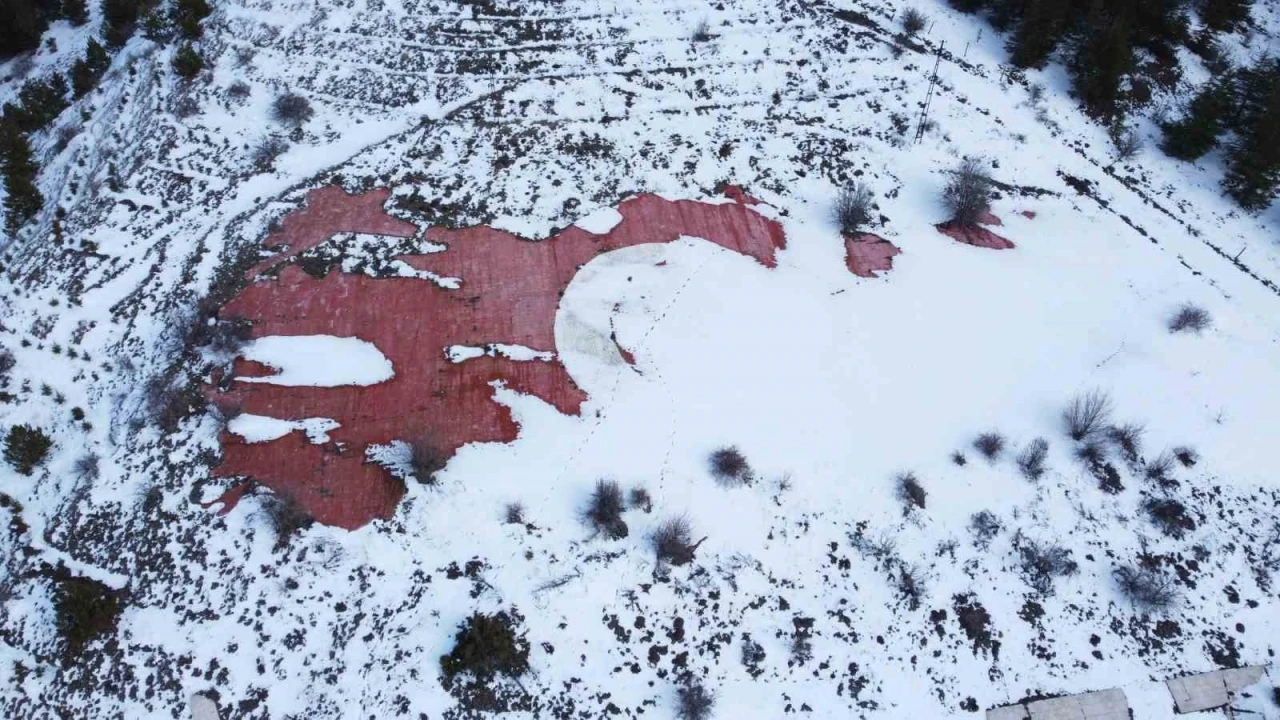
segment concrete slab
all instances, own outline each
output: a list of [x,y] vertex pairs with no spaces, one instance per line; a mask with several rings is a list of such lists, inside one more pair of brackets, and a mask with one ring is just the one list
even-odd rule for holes
[[1119,689],[1110,689],[1083,694],[1075,697],[1085,720],[1129,720],[1129,707],[1125,693]]
[[1251,666],[1249,667],[1228,669],[1221,671],[1227,691],[1233,694],[1261,680],[1265,674],[1265,668],[1261,666]]
[[1230,703],[1232,694],[1257,682],[1266,673],[1263,666],[1250,666],[1243,668],[1227,669],[1170,679],[1166,684],[1174,700],[1178,713],[1196,712],[1224,707]]
[[986,716],[986,720],[1029,720],[1028,711],[1024,705],[1019,704],[994,708],[987,711]]
[[1083,720],[1083,714],[1075,697],[1060,697],[1027,703],[1027,708],[1031,720]]

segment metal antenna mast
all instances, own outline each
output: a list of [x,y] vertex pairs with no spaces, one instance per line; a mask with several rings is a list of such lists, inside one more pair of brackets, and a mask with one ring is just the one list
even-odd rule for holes
[[914,141],[918,143],[922,138],[924,134],[932,97],[937,81],[940,64],[945,44],[945,40],[939,47],[934,69],[930,78],[930,83],[918,125]]

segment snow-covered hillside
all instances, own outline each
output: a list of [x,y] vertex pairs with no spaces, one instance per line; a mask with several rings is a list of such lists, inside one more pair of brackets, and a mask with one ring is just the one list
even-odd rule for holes
[[[0,375],[0,433],[24,424],[50,433],[54,447],[29,475],[0,463],[0,707],[12,718],[187,718],[192,694],[214,697],[223,718],[472,717],[461,690],[442,684],[440,659],[472,612],[518,611],[530,648],[528,673],[494,683],[494,703],[517,717],[675,716],[678,689],[697,682],[715,694],[714,718],[964,717],[1031,697],[1123,687],[1136,720],[1172,718],[1175,707],[1158,680],[1224,666],[1273,665],[1280,643],[1280,454],[1275,441],[1280,392],[1280,209],[1247,216],[1221,196],[1217,157],[1192,166],[1161,156],[1150,116],[1139,121],[1146,148],[1119,162],[1104,129],[1079,114],[1060,68],[1009,79],[1001,37],[940,2],[919,1],[931,24],[914,40],[899,36],[900,3],[848,0],[422,2],[389,0],[216,2],[199,45],[207,70],[189,84],[173,76],[170,48],[136,37],[118,52],[102,85],[33,137],[46,211],[0,246],[0,345],[14,360]],[[390,188],[386,212],[418,229],[412,238],[350,229],[296,259],[466,295],[473,287],[406,263],[444,250],[428,229],[486,225],[539,241],[574,225],[604,236],[639,194],[726,204],[725,185],[741,187],[786,234],[775,267],[697,236],[603,252],[579,269],[559,299],[552,348],[493,338],[450,346],[451,361],[559,362],[586,398],[577,416],[500,383],[493,395],[520,427],[515,441],[466,444],[428,486],[407,477],[392,516],[352,530],[314,524],[277,543],[267,490],[251,491],[229,512],[215,502],[235,481],[215,476],[229,415],[203,399],[235,353],[189,342],[264,255],[262,244],[315,188],[337,184],[350,194]],[[364,339],[285,341],[252,343],[244,356],[285,370],[294,387],[374,387],[407,370]],[[981,156],[1000,190],[991,207],[1012,250],[957,243],[934,227],[948,219],[941,197],[950,172],[964,156]],[[854,277],[831,208],[839,188],[859,179],[874,191],[880,217],[870,229],[902,250],[879,279]],[[59,630],[58,588],[71,576],[96,579],[121,600],[119,622],[70,654]],[[1062,415],[1071,400],[1094,390],[1110,398],[1110,423],[1146,428],[1130,456],[1103,429],[1095,446],[1068,438]],[[648,490],[652,507],[628,509],[626,538],[602,539],[580,517],[599,478]],[[315,446],[344,433],[334,418],[297,417],[231,419],[231,433],[268,443],[291,433]],[[692,564],[657,564],[649,536],[673,517],[685,517],[699,546]],[[1242,59],[1275,47],[1276,3],[1258,2],[1254,26],[1228,44]],[[1174,591],[1167,607],[1141,607],[1121,589],[1122,568],[1146,570]],[[54,27],[59,52],[37,52],[34,73],[69,65],[94,25]],[[316,115],[292,132],[269,119],[272,100],[286,90],[306,96]],[[708,456],[735,445],[754,469],[749,484],[716,482]],[[1169,332],[1169,319],[1187,302],[1212,316],[1203,332]],[[1033,479],[1016,460],[1039,437],[1049,441],[1044,473]],[[916,142],[916,124],[940,47],[942,60],[926,133]],[[289,143],[270,168],[254,164],[254,150],[270,135]],[[989,460],[974,444],[981,433],[999,433],[1005,446]],[[402,318],[406,333],[433,327],[434,318]],[[1252,711],[1280,715],[1267,698],[1251,697]],[[1188,54],[1188,83],[1208,73]],[[504,522],[509,504],[523,505],[521,522]],[[156,387],[178,410],[158,413]],[[900,491],[910,472],[925,496]]]

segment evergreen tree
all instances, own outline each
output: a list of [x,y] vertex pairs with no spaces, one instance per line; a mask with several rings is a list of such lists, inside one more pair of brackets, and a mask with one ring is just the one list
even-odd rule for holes
[[1201,0],[1199,11],[1200,18],[1206,26],[1213,30],[1221,32],[1232,32],[1243,22],[1249,18],[1253,0]]
[[211,9],[206,0],[177,0],[173,13],[174,22],[184,38],[191,40],[198,39],[203,31],[199,23],[211,13]]
[[1121,84],[1124,78],[1134,67],[1134,58],[1129,36],[1125,25],[1119,20],[1103,15],[1096,18],[1091,23],[1085,36],[1079,41],[1071,67],[1073,90],[1089,115],[1111,123],[1123,114],[1120,94]]
[[1238,139],[1228,150],[1228,168],[1223,181],[1224,188],[1245,210],[1256,211],[1265,209],[1276,196],[1280,185],[1280,72],[1275,61],[1266,61],[1246,75],[1240,86],[1244,102],[1241,120],[1236,129]]
[[102,9],[106,25],[104,32],[104,37],[109,46],[117,47],[124,44],[132,34],[135,28],[139,12],[139,0],[103,0]]
[[36,186],[36,179],[39,169],[33,158],[29,142],[17,123],[7,114],[0,118],[0,163],[3,167],[7,196],[4,202],[6,231],[11,235],[38,214],[43,205],[43,198]]
[[29,80],[23,85],[18,94],[19,104],[6,103],[4,112],[6,117],[13,122],[24,132],[32,132],[43,128],[56,117],[68,104],[66,97],[68,89],[65,77],[59,74],[53,74],[47,80],[35,79]]
[[38,47],[43,33],[47,26],[47,21],[33,0],[0,0],[0,60]]
[[110,59],[104,47],[95,40],[89,40],[85,57],[75,62],[70,73],[74,98],[80,98],[92,90],[110,65]]
[[1059,44],[1068,29],[1068,19],[1065,13],[1068,9],[1065,4],[1057,0],[1028,0],[1024,7],[1021,23],[1008,42],[1007,49],[1010,54],[1012,63],[1021,68],[1042,68]]
[[1231,107],[1232,91],[1229,81],[1210,84],[1200,91],[1190,103],[1186,117],[1180,121],[1162,124],[1164,137],[1160,147],[1167,155],[1184,161],[1193,161],[1210,151],[1216,144],[1225,127]]
[[183,44],[174,57],[173,66],[178,75],[184,79],[191,80],[203,70],[203,60],[191,43],[187,42]]
[[85,0],[62,0],[61,8],[63,16],[74,25],[79,26],[84,25],[88,20],[88,10]]

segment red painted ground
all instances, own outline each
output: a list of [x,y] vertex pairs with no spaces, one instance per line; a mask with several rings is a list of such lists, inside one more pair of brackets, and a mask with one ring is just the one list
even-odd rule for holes
[[988,225],[1001,226],[1003,222],[989,211],[984,211],[975,225],[963,225],[950,221],[935,225],[935,229],[959,242],[979,247],[991,249],[1011,249],[1015,247],[1013,243],[1005,238],[985,228],[982,224]]
[[874,234],[863,233],[851,237],[845,236],[846,264],[850,272],[860,277],[869,278],[877,278],[877,272],[886,272],[892,270],[894,257],[901,254],[901,250],[888,241]]
[[[449,246],[444,253],[403,257],[411,266],[463,280],[460,290],[445,290],[425,279],[373,278],[334,271],[321,280],[310,277],[295,266],[284,266],[277,279],[259,279],[222,308],[222,316],[252,320],[254,336],[321,334],[358,337],[374,344],[393,363],[395,378],[369,387],[310,388],[234,382],[226,395],[209,391],[218,404],[280,419],[331,418],[340,423],[327,445],[312,445],[300,431],[270,442],[247,444],[237,435],[223,435],[223,461],[214,474],[227,477],[248,477],[294,499],[319,522],[351,529],[391,515],[404,492],[402,482],[364,458],[367,446],[427,435],[447,458],[470,442],[510,442],[518,431],[507,409],[493,401],[493,382],[543,399],[565,414],[577,414],[585,398],[558,360],[519,362],[500,357],[481,357],[454,364],[443,355],[448,345],[517,344],[541,351],[554,351],[554,320],[560,297],[579,268],[598,254],[637,244],[669,242],[685,235],[703,238],[774,268],[776,251],[786,246],[782,226],[739,203],[715,205],[642,195],[617,207],[624,220],[604,236],[573,227],[537,243],[492,228],[430,229],[426,237]],[[350,197],[334,186],[311,192],[305,209],[294,213],[263,244],[288,247],[288,257],[343,231],[411,236],[417,228],[383,213],[387,189]],[[265,369],[239,360],[235,375],[263,374]],[[227,493],[223,512],[233,506],[239,495]],[[279,255],[254,270],[273,266],[283,259]]]

